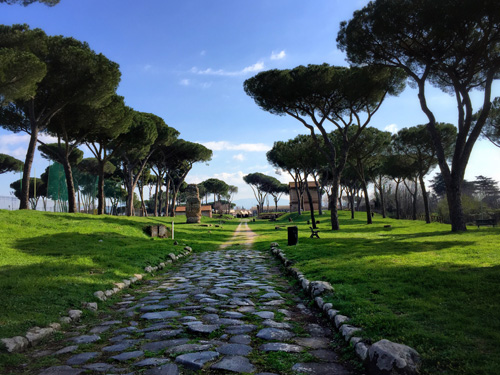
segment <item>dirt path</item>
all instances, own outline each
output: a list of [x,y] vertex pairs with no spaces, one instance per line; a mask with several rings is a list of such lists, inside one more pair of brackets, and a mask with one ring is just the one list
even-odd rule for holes
[[231,246],[233,246],[237,244],[242,246],[242,248],[247,249],[252,249],[252,247],[254,240],[257,235],[252,231],[248,225],[248,221],[242,221],[238,226],[235,231],[231,239],[221,245],[220,248],[221,250],[226,249]]

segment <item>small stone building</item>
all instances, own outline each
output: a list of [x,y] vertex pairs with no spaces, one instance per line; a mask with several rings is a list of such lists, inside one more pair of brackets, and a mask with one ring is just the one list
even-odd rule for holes
[[[299,205],[299,201],[295,187],[295,182],[289,182],[289,198],[290,212],[297,212]],[[319,208],[318,194],[316,185],[314,181],[308,181],[307,183],[312,199],[314,210],[318,210]],[[304,210],[309,211],[310,209],[309,201],[307,193],[304,186],[303,191],[303,206],[302,206]]]

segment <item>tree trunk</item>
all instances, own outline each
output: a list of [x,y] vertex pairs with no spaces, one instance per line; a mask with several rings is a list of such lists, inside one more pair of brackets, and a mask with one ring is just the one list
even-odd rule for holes
[[340,178],[336,172],[336,171],[333,172],[332,185],[332,192],[330,197],[331,207],[331,224],[332,230],[340,230],[339,223],[337,205],[338,198],[339,194]]
[[423,174],[420,174],[419,177],[422,194],[425,212],[425,220],[427,224],[431,223],[429,204],[428,198],[423,177]]
[[343,193],[342,195],[343,190],[341,187],[340,191],[339,196],[338,200],[339,198],[339,208],[342,212],[343,209],[342,198]]
[[449,208],[450,218],[451,223],[453,232],[464,231],[466,230],[466,223],[461,202],[461,180],[455,177],[448,186],[447,184],[447,199]]
[[127,165],[126,172],[127,177],[126,180],[127,193],[126,211],[126,215],[129,216],[134,216],[135,212],[134,211],[134,194],[135,186],[132,171]]
[[66,181],[68,196],[68,212],[70,213],[74,213],[76,212],[76,208],[75,189],[72,174],[71,166],[68,159],[67,155],[65,155],[64,158],[63,162],[63,166],[65,173]]
[[310,209],[310,213],[312,224],[313,229],[317,229],[315,218],[314,209],[314,205],[312,200],[312,196],[309,189],[307,182],[305,186],[306,193],[308,197]]
[[369,197],[367,187],[367,185],[365,181],[361,181],[364,194],[366,210],[367,220],[367,224],[371,224],[373,223]]
[[349,197],[351,213],[351,219],[355,219],[355,208],[354,195],[354,191],[351,189],[350,188]]
[[400,181],[397,181],[396,183],[395,194],[396,212],[396,219],[399,220],[400,218],[400,205],[398,195],[398,193]]
[[412,220],[417,220],[417,205],[418,187],[417,181],[416,178],[414,182],[415,184],[415,190],[412,194],[413,201],[412,202]]
[[295,182],[295,188],[297,197],[298,213],[300,216],[301,214],[301,196],[300,192],[298,179],[296,179]]
[[[171,181],[169,177],[167,177],[166,182],[165,189],[166,187],[165,194],[166,192],[165,203],[165,216],[169,216],[170,205],[169,202],[170,187]],[[160,214],[161,216],[161,213]]]
[[98,180],[98,205],[97,214],[102,216],[105,212],[105,205],[104,184],[104,165],[103,163],[99,163]]
[[[161,181],[160,172],[157,176],[157,182],[155,187],[155,191],[154,210],[154,216],[157,217],[158,217],[158,195],[160,187]],[[160,214],[161,216],[161,212],[160,210]]]
[[31,168],[33,163],[36,147],[39,129],[36,124],[31,123],[31,132],[29,144],[27,152],[23,169],[22,185],[21,188],[20,210],[25,209],[30,209],[29,199],[30,179]]

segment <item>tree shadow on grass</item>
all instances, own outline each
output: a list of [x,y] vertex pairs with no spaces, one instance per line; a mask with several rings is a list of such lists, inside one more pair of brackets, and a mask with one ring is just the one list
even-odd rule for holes
[[82,301],[96,301],[93,292],[111,287],[112,282],[120,280],[123,276],[112,270],[99,269],[92,265],[74,264],[69,258],[64,258],[57,262],[52,259],[34,264],[19,266],[0,266],[0,287],[2,291],[0,295],[0,319],[2,323],[0,327],[0,337],[8,337],[25,333],[27,329],[33,326],[46,326],[52,322],[57,322],[60,316],[70,309],[80,309]]

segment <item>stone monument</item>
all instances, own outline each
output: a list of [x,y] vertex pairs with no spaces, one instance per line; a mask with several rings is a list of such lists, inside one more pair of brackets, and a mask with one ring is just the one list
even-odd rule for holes
[[186,189],[186,213],[187,223],[200,223],[201,213],[201,202],[199,196],[199,192],[198,188],[196,184],[189,184]]

